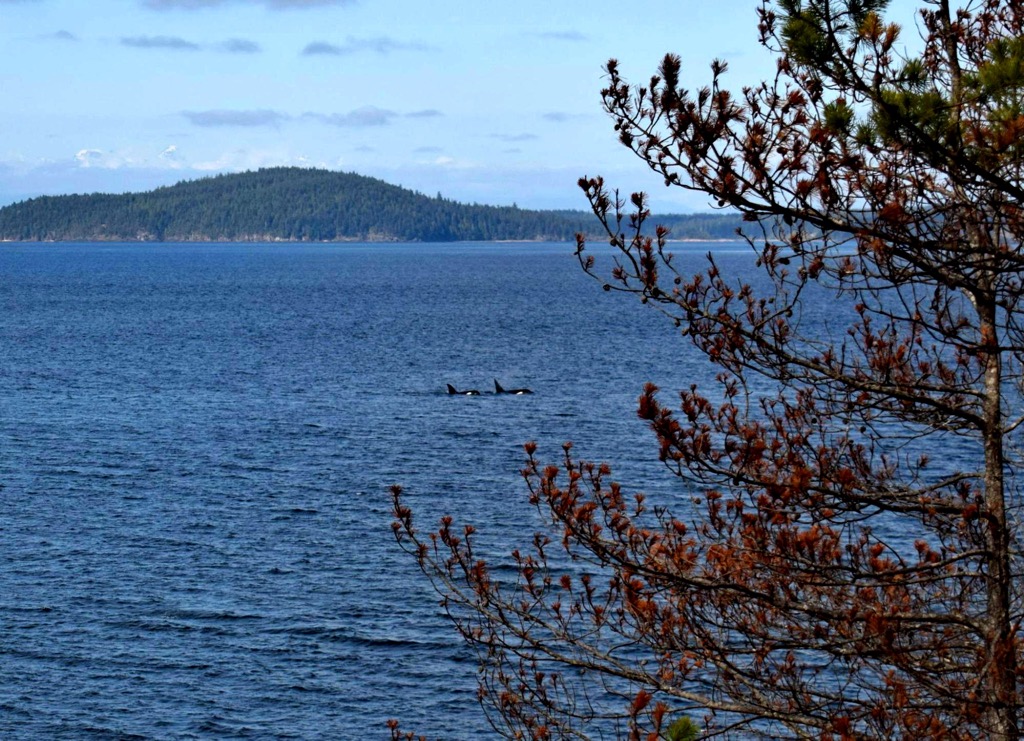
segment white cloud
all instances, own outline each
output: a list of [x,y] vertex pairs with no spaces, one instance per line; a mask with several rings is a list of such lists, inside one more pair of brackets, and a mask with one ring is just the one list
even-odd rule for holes
[[309,160],[306,156],[276,151],[266,151],[237,149],[220,154],[214,159],[196,162],[189,164],[191,169],[202,172],[216,172],[223,171],[234,172],[259,169],[265,167],[288,166],[308,166]]
[[441,155],[431,160],[417,163],[429,169],[438,168],[450,171],[468,171],[481,169],[480,163],[465,159],[461,159],[446,155]]
[[81,167],[87,168],[92,167],[102,166],[106,154],[102,150],[88,149],[82,149],[76,153],[75,158]]
[[138,157],[127,151],[112,152],[98,149],[80,149],[74,157],[77,168],[82,169],[116,170],[137,168],[149,166],[149,162],[144,158]]
[[172,144],[165,148],[158,156],[159,161],[166,167],[170,169],[182,169],[185,164],[176,146]]
[[155,154],[153,149],[146,153],[137,153],[130,150],[114,151],[86,148],[80,150],[74,155],[75,169],[99,170],[144,171],[160,172],[186,170],[206,171],[246,169],[250,166],[270,166],[276,164],[284,164],[287,158],[250,155],[242,150],[226,153],[213,160],[200,162],[191,162],[183,156],[176,145],[172,144]]

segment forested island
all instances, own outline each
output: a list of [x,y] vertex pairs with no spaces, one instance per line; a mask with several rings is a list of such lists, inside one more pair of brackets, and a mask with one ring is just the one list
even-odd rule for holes
[[[143,193],[43,196],[0,208],[0,241],[410,241],[571,240],[577,232],[597,233],[596,217],[585,211],[547,211],[461,203],[439,196],[432,197],[359,174],[285,166],[187,181]],[[657,221],[670,229],[673,239],[733,239],[741,219],[731,213],[658,216]]]

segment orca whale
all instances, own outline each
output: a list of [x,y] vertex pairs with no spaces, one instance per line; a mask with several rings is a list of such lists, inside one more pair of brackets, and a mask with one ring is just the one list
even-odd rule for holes
[[515,395],[532,394],[532,390],[528,388],[520,388],[506,389],[501,386],[497,379],[494,379],[495,393],[498,394],[511,394]]
[[447,391],[449,395],[464,395],[469,396],[480,395],[479,391],[474,389],[462,390],[457,390],[452,384],[447,384]]

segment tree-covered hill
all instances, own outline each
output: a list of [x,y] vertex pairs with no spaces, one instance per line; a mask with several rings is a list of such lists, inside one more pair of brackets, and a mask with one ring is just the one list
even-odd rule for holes
[[[591,214],[580,211],[537,211],[508,207],[461,204],[441,197],[430,197],[380,180],[351,173],[299,168],[273,168],[188,181],[149,192],[118,195],[102,194],[39,197],[0,208],[0,239],[22,241],[346,241],[570,240],[577,231],[592,232],[597,223]],[[732,237],[739,219],[723,215],[667,216],[674,237],[714,238]]]

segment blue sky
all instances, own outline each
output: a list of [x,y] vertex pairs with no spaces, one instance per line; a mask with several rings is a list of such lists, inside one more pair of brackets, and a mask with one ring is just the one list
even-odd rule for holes
[[635,4],[597,0],[237,0],[0,0],[0,30],[4,51],[0,71],[0,205],[40,194],[141,190],[212,174],[281,165],[317,166],[369,175],[424,192],[464,201],[538,208],[586,208],[575,182],[581,175],[601,175],[623,190],[648,189],[659,211],[705,211],[707,200],[667,188],[619,143],[600,105],[603,63],[613,56],[636,83],[649,79],[664,52],[680,53],[691,87],[708,81],[707,65],[715,56],[729,61],[736,87],[770,74],[775,64],[757,45],[755,0],[651,0]]

